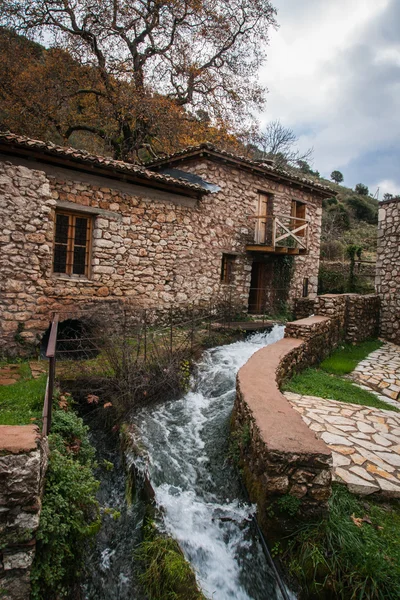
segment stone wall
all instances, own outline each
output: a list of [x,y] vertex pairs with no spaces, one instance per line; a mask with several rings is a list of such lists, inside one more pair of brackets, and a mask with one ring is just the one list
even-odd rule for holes
[[[316,294],[321,220],[321,198],[268,180],[264,177],[207,161],[202,162],[192,169],[220,186],[221,191],[206,196],[199,200],[53,166],[14,158],[0,163],[0,212],[3,228],[0,238],[0,353],[21,349],[20,342],[35,344],[47,328],[52,311],[72,312],[79,307],[90,307],[100,303],[130,301],[131,305],[149,308],[185,307],[192,303],[222,300],[228,293],[239,306],[247,307],[253,258],[246,250],[246,245],[252,240],[259,189],[275,194],[275,212],[289,214],[291,198],[306,202],[310,228],[311,251],[309,255],[295,257],[295,272],[290,288],[290,297],[299,296],[304,276],[309,278],[311,296]],[[63,209],[75,209],[91,216],[93,220],[93,238],[89,277],[56,275],[52,271],[54,216],[56,207]],[[221,283],[221,263],[223,252],[236,256],[231,287]]]
[[295,301],[295,307],[294,312],[297,319],[313,315],[327,316],[335,319],[336,325],[337,342],[341,339],[350,343],[358,343],[367,339],[377,337],[379,330],[380,301],[378,296],[374,295],[342,294],[327,294],[311,299],[307,299],[300,298]]
[[240,440],[241,460],[246,485],[252,501],[256,502],[261,526],[268,532],[268,515],[281,497],[288,494],[301,500],[299,516],[308,517],[326,511],[331,489],[331,453],[327,446],[317,438],[281,393],[279,388],[283,381],[297,372],[326,358],[342,340],[357,341],[371,336],[377,323],[378,301],[377,296],[337,295],[319,296],[312,305],[309,300],[300,301],[300,310],[316,310],[319,314],[287,323],[284,339],[255,353],[239,372],[237,380],[237,393],[232,422],[233,434]]
[[30,572],[35,552],[35,533],[39,525],[39,518],[41,506],[42,487],[44,483],[44,476],[47,465],[47,444],[41,440],[37,427],[33,426],[14,427],[10,426],[0,426],[0,597],[4,600],[29,600],[30,594]]
[[400,346],[400,199],[396,198],[389,201],[382,202],[378,214],[378,244],[377,253],[376,290],[381,300],[381,310],[380,329],[382,337]]
[[[257,204],[259,191],[272,194],[274,199],[273,215],[291,216],[291,199],[298,200],[306,204],[306,217],[309,221],[309,254],[294,257],[294,272],[289,290],[289,298],[291,302],[302,294],[304,277],[309,279],[309,294],[311,298],[317,296],[322,214],[322,200],[311,194],[271,181],[252,174],[204,159],[200,162],[190,160],[186,163],[179,163],[179,169],[194,173],[204,179],[221,187],[221,192],[212,196],[220,205],[222,212],[227,203],[235,205],[234,222],[226,221],[232,226],[239,222],[248,244],[254,243],[254,220],[247,218],[255,214],[255,208]],[[282,258],[277,255],[276,260]]]
[[348,295],[347,300],[346,331],[346,342],[355,343],[371,338],[377,337],[379,333],[380,299],[375,295]]
[[279,390],[279,386],[283,379],[319,359],[330,339],[330,319],[323,317],[312,317],[298,323],[297,327],[293,324],[291,330],[298,335],[303,334],[307,339],[286,337],[282,340],[255,353],[239,372],[237,380],[237,392],[232,421],[232,428],[236,436],[243,439],[245,431],[247,443],[241,445],[241,462],[246,486],[252,501],[257,503],[259,523],[267,534],[268,528],[268,515],[282,496],[291,495],[300,500],[300,511],[297,517],[310,518],[325,512],[331,492],[331,452],[324,442],[315,436]]

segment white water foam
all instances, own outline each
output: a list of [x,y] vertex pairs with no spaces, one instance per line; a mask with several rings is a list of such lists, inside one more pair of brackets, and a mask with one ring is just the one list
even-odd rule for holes
[[232,491],[232,470],[226,462],[227,423],[233,405],[237,372],[256,350],[282,339],[284,328],[276,325],[270,333],[254,335],[247,340],[206,351],[192,382],[191,391],[182,398],[152,410],[141,411],[138,423],[149,455],[149,473],[155,490],[156,501],[164,516],[164,528],[177,540],[194,569],[199,583],[206,597],[218,600],[280,599],[275,580],[265,563],[260,546],[250,532],[250,524],[255,508],[237,497]]

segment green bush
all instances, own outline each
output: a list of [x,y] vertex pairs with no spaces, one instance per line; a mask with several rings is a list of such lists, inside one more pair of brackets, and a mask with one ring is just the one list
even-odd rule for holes
[[321,263],[319,271],[318,290],[318,294],[333,293],[344,293],[347,289],[348,277],[342,272],[332,270],[328,268],[322,263]]
[[89,444],[87,434],[89,429],[84,426],[82,420],[72,411],[65,412],[58,409],[53,414],[52,432],[49,436],[50,456],[46,478],[40,524],[37,534],[36,554],[31,576],[32,584],[31,600],[46,600],[71,597],[71,592],[79,579],[83,562],[83,555],[86,539],[97,532],[100,526],[99,507],[95,496],[99,485],[93,474],[94,449]]

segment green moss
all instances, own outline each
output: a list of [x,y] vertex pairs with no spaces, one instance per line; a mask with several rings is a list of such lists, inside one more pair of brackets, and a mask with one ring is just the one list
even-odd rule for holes
[[276,505],[281,513],[289,515],[291,518],[297,515],[301,506],[301,500],[289,494],[285,494],[276,501]]
[[139,575],[139,580],[150,600],[206,600],[198,588],[194,574],[189,564],[186,560],[177,542],[171,538],[158,534],[153,521],[149,521],[144,528],[144,540],[136,550],[134,554],[135,558],[141,565],[143,570]]

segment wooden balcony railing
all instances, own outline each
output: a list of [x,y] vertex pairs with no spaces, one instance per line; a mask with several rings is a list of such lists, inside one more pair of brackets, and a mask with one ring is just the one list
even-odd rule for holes
[[278,214],[273,216],[255,216],[249,217],[256,220],[254,239],[254,243],[247,244],[247,250],[252,251],[276,253],[301,254],[307,254],[309,247],[309,224],[308,220],[296,217]]

